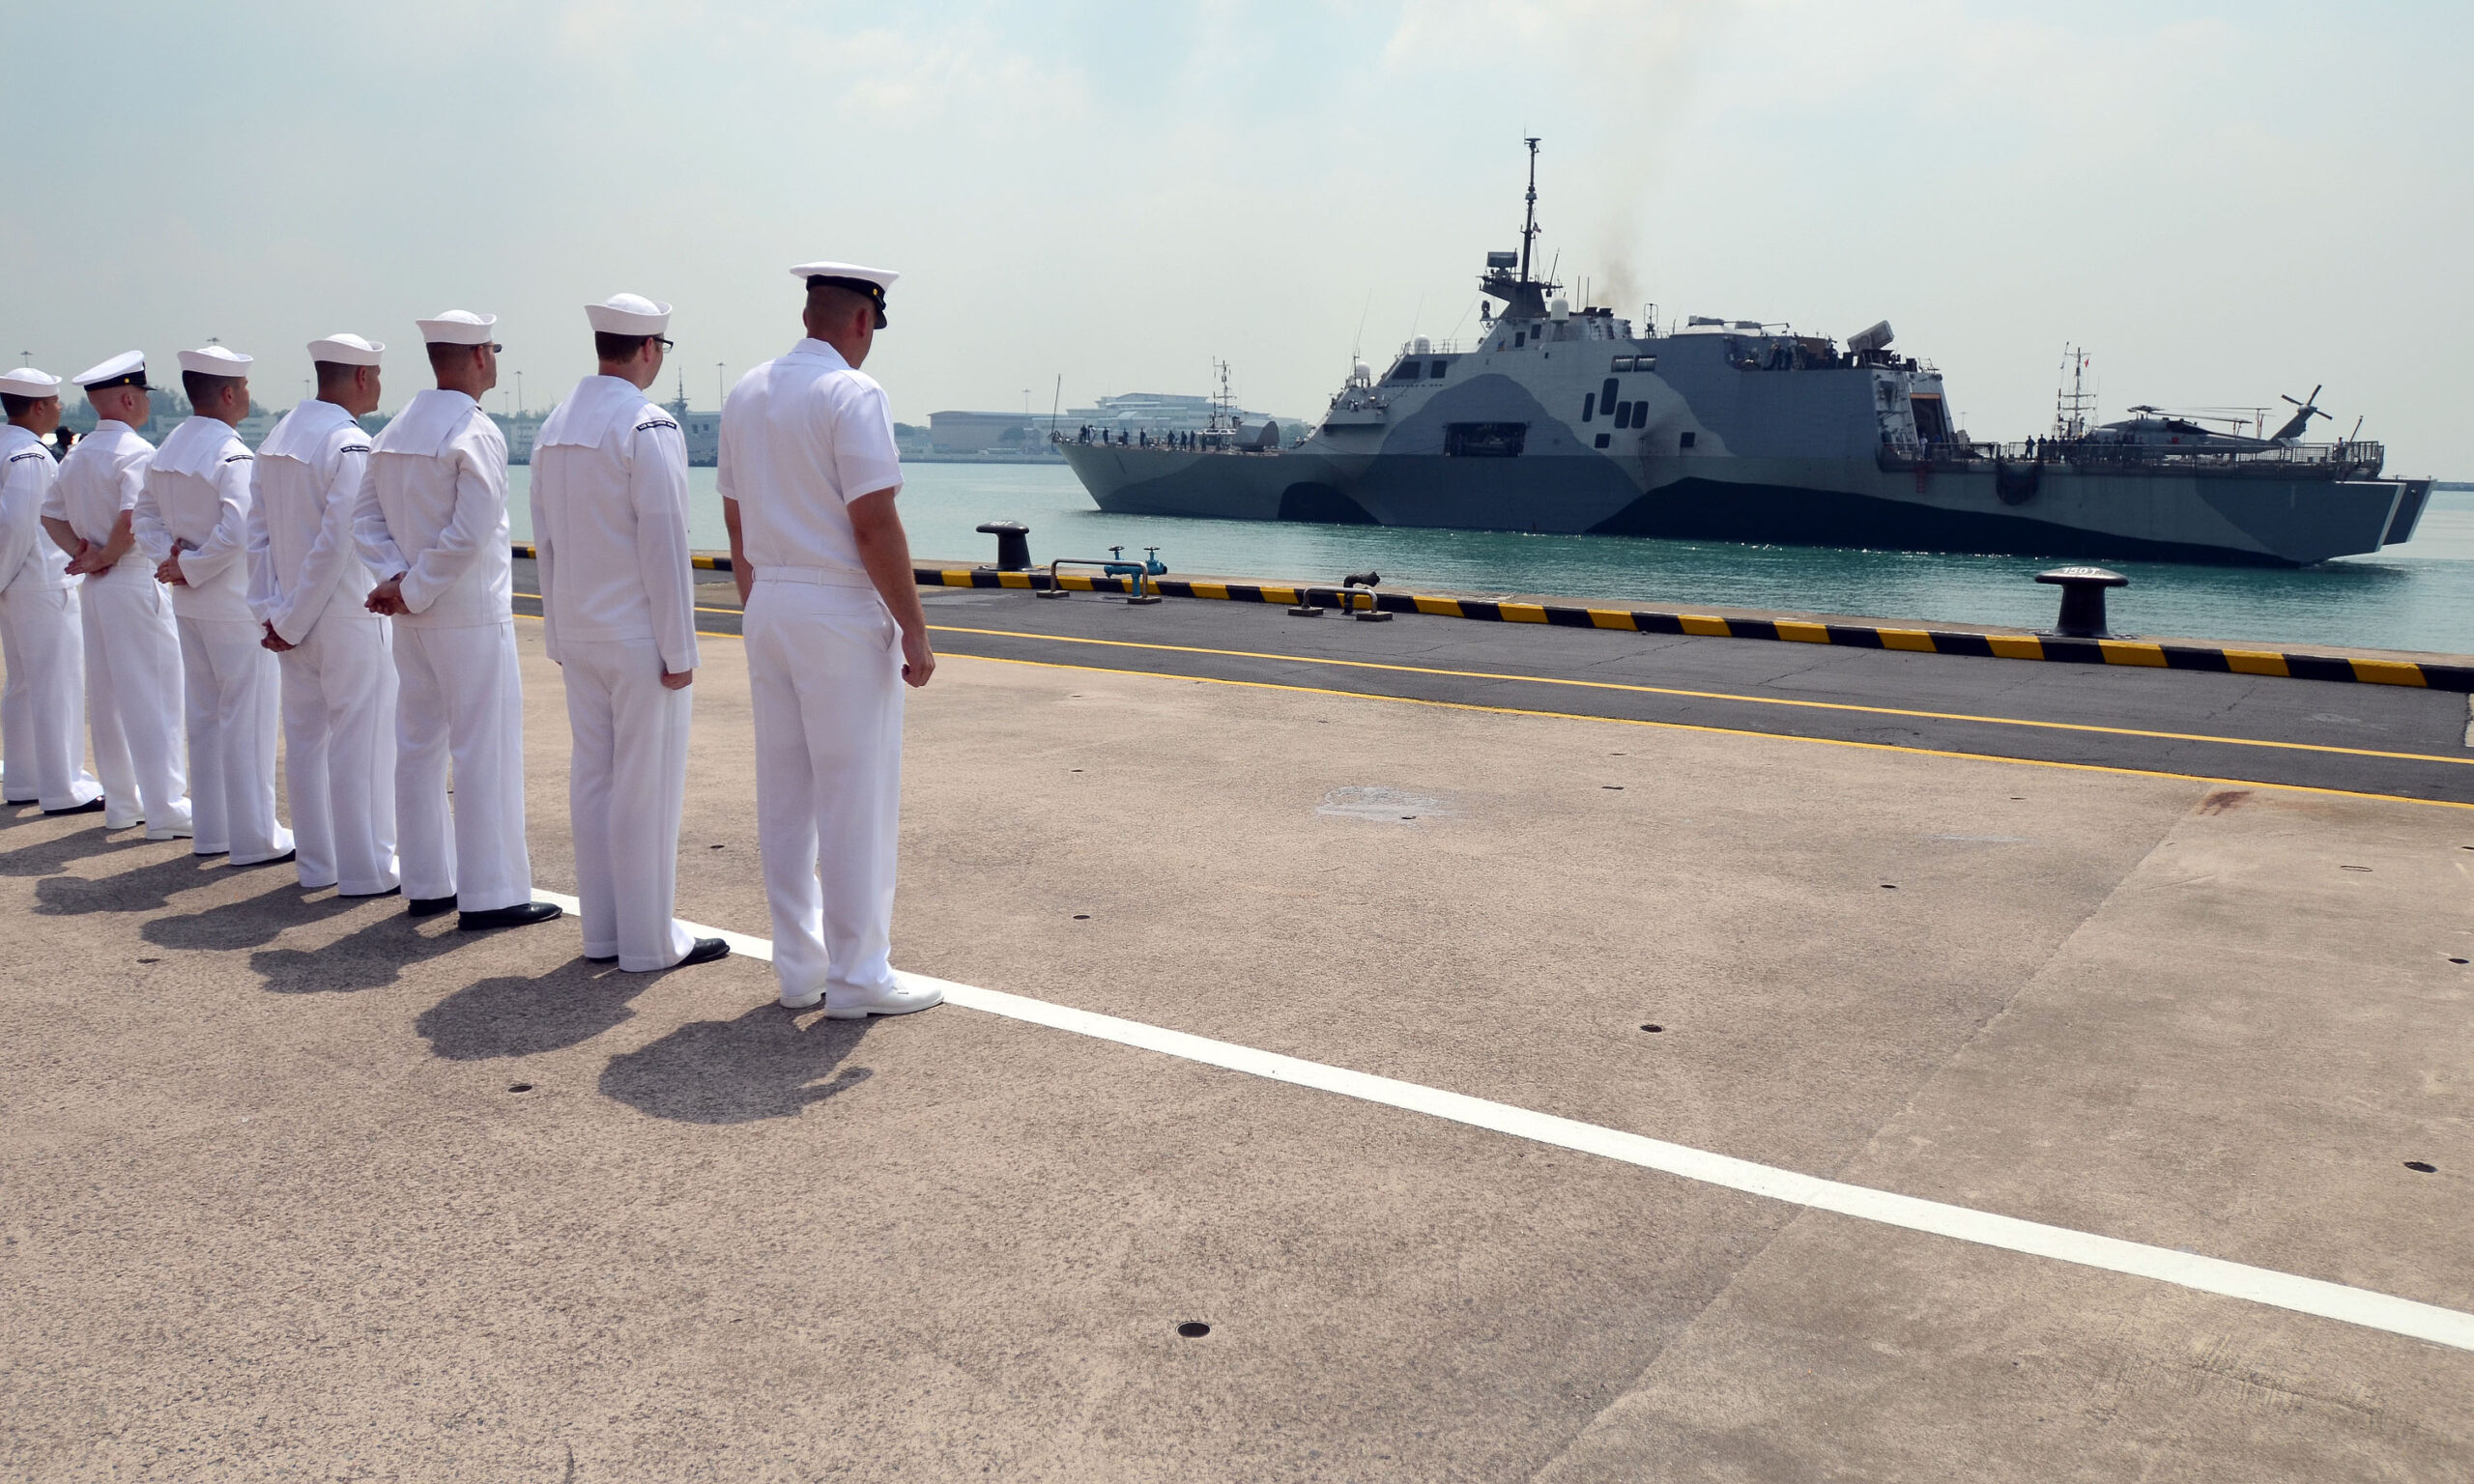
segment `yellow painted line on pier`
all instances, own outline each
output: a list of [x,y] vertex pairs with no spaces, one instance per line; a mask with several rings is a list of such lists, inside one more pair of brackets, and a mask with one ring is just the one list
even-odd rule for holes
[[2168,668],[2168,662],[2161,645],[2131,641],[2098,640],[2098,643],[2108,665],[2157,668]]
[[1808,621],[1780,618],[1774,621],[1773,625],[1778,636],[1782,641],[1828,644],[1831,641],[1827,625]]
[[1678,614],[1679,623],[1685,634],[1709,637],[1733,637],[1732,632],[1724,618],[1711,615]]
[[2230,672],[2290,678],[2286,656],[2279,652],[2254,651],[2229,649],[2224,651]]
[[1356,660],[931,624],[930,631],[1159,652],[1166,652],[1479,680],[1502,681],[1908,718],[2372,757],[2474,766],[2474,757],[2378,750],[2266,739],[2199,734],[2022,718],[1936,711],[1518,673],[1478,671]]
[[[1274,682],[1190,675],[1114,667],[956,654],[944,658],[1232,686],[1490,714],[1611,724],[1901,754],[2465,810],[2474,810],[2474,803],[2099,764],[2089,764],[1682,723],[1430,699]],[[2009,718],[1997,718],[1689,691],[1614,683],[1466,671],[1113,641],[1078,639],[931,624],[931,631],[1079,642],[1129,648],[1165,650],[1476,678],[1499,679],[1949,720],[2417,760],[2466,763],[2474,759],[2248,739],[2181,734]],[[740,615],[740,610],[698,608],[697,612]],[[705,637],[742,638],[734,634],[711,634]],[[538,594],[514,595],[539,601]],[[539,615],[516,614],[536,622]]]
[[2083,763],[1846,739],[1806,736],[1713,726],[1392,696],[1274,682],[1179,674],[1093,665],[957,654],[951,657],[1024,667],[1114,674],[1150,679],[1211,684],[1506,716],[1620,725],[1725,736],[1766,739],[1878,752],[2242,788],[2474,811],[2474,803],[2101,764]]
[[1927,631],[1919,630],[1883,628],[1877,630],[1884,649],[1929,653],[1938,652],[1931,634]]

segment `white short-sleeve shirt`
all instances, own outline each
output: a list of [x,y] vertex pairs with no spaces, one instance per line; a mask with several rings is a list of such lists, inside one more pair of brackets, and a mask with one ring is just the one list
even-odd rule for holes
[[807,337],[785,356],[749,371],[733,389],[723,410],[717,477],[720,494],[739,505],[743,552],[761,581],[770,574],[837,586],[870,587],[847,508],[849,500],[900,486],[903,481],[888,397],[878,383],[852,367],[829,343]]

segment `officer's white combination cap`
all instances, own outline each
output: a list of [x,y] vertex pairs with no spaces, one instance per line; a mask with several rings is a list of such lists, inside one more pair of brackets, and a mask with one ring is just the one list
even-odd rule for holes
[[0,393],[26,397],[41,398],[58,395],[60,379],[33,367],[21,367],[0,372]]
[[147,385],[144,379],[145,362],[144,354],[138,350],[119,355],[89,368],[72,379],[81,387],[96,389],[124,383],[140,387]]
[[415,321],[426,342],[431,344],[480,345],[491,343],[494,338],[492,331],[498,318],[494,315],[479,315],[460,309],[447,311],[438,317]]
[[211,376],[233,378],[245,377],[253,360],[251,357],[234,352],[217,344],[195,350],[184,350],[178,354],[183,372]]
[[632,294],[620,293],[600,303],[584,306],[591,328],[595,332],[627,335],[666,335],[673,305]]
[[879,296],[900,278],[900,271],[872,268],[844,262],[822,261],[794,266],[788,271],[802,282],[818,278],[855,280],[859,283],[875,285]]
[[360,366],[378,366],[386,347],[383,343],[372,342],[357,334],[339,333],[309,342],[307,347],[314,362],[326,362]]

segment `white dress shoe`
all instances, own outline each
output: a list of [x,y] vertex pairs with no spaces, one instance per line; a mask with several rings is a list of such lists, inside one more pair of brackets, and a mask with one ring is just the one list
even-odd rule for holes
[[781,996],[779,1002],[785,1009],[795,1011],[811,1009],[823,1002],[826,996],[821,987],[796,995],[786,993]]
[[941,1003],[944,997],[941,989],[909,987],[896,983],[871,991],[832,990],[826,998],[826,1018],[858,1019],[873,1015],[900,1015],[926,1010]]

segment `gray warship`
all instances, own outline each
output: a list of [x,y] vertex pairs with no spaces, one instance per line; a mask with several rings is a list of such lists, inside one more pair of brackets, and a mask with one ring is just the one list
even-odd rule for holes
[[1699,539],[1728,542],[2293,566],[2374,551],[2411,537],[2432,481],[2381,477],[2386,453],[2378,442],[2307,442],[2316,391],[2280,428],[2247,437],[2148,407],[2128,420],[2091,426],[2087,399],[2064,387],[2052,435],[2007,443],[1979,442],[1955,426],[1941,371],[1894,350],[1886,322],[1837,341],[1761,323],[1696,317],[1659,333],[1654,305],[1639,328],[1605,306],[1573,307],[1535,272],[1538,140],[1532,138],[1520,249],[1487,254],[1482,335],[1472,342],[1412,340],[1379,375],[1360,359],[1316,426],[1284,444],[1272,428],[1168,437],[1061,435],[1062,453],[1101,509],[1130,514]]

